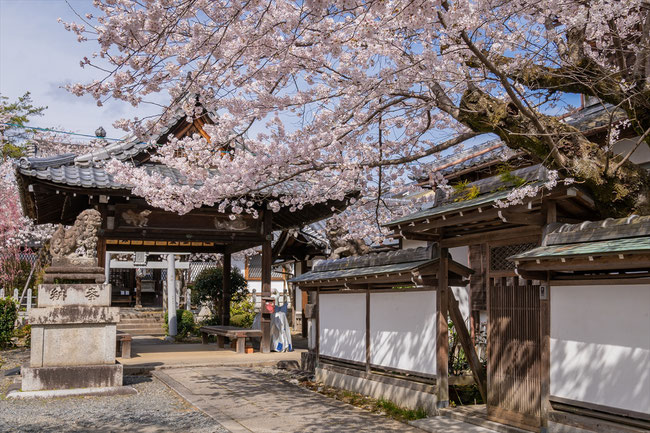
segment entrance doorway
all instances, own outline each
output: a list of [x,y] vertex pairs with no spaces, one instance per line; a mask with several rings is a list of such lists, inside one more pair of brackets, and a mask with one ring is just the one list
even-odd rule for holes
[[541,334],[539,285],[521,284],[519,277],[505,277],[501,278],[490,278],[488,293],[488,363],[487,367],[488,377],[488,399],[487,404],[488,418],[495,421],[535,431],[541,426]]

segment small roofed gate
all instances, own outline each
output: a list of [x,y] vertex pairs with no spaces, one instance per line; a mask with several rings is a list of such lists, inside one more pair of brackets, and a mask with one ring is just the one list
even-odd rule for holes
[[523,285],[518,277],[491,278],[488,293],[488,359],[487,363],[488,381],[488,399],[487,403],[488,419],[536,431],[540,430],[542,413],[541,382],[540,286],[526,280]]

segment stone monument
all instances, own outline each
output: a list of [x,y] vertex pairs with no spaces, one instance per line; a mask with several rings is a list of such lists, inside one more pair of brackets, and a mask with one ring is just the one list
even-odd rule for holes
[[43,283],[38,288],[38,308],[31,309],[29,316],[31,327],[31,349],[30,366],[21,368],[22,381],[21,391],[7,396],[22,397],[34,395],[126,393],[135,392],[132,388],[122,386],[123,366],[116,362],[116,324],[120,321],[119,307],[111,307],[111,286],[105,282],[104,270],[97,264],[97,232],[101,224],[101,217],[98,211],[91,209],[81,213],[71,228],[59,227],[51,239],[50,246],[52,265],[46,269]]

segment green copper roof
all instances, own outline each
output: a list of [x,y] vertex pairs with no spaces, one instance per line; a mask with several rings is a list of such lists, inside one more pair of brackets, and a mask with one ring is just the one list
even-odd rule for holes
[[[492,205],[498,200],[505,200],[510,192],[516,188],[505,189],[485,194],[473,199],[461,201],[452,202],[431,208],[419,211],[408,215],[400,219],[394,220],[386,224],[386,226],[404,225],[408,223],[449,213],[458,212],[480,207],[486,205]],[[545,183],[541,181],[528,184],[534,187],[540,186]]]
[[387,274],[393,274],[401,272],[409,272],[417,269],[423,266],[435,263],[437,259],[430,259],[413,262],[391,264],[379,266],[363,267],[348,269],[343,269],[317,272],[311,271],[289,280],[289,282],[297,283],[301,283],[339,279],[347,279],[359,277],[366,277],[383,276]]
[[564,244],[538,247],[523,253],[510,257],[509,260],[514,261],[523,261],[539,259],[557,259],[562,257],[628,253],[633,251],[638,252],[650,252],[650,236],[642,237],[608,240],[579,243]]

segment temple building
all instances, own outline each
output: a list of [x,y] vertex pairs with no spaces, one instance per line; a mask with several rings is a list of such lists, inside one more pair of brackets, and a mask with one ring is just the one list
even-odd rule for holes
[[[119,183],[104,168],[105,163],[111,159],[126,161],[151,173],[156,173],[176,183],[186,185],[187,181],[178,170],[150,160],[158,146],[134,140],[109,144],[86,154],[66,154],[45,158],[22,158],[16,169],[21,201],[25,214],[37,223],[71,224],[84,209],[95,208],[101,213],[102,223],[99,233],[98,260],[109,270],[112,256],[127,253],[154,258],[161,263],[160,256],[165,256],[165,266],[154,267],[154,260],[145,275],[140,276],[140,303],[155,306],[161,306],[162,289],[160,272],[166,271],[169,294],[175,296],[175,283],[176,255],[194,253],[217,253],[223,255],[224,275],[229,275],[232,254],[253,247],[261,247],[260,296],[271,297],[271,266],[289,243],[285,241],[273,243],[273,233],[278,232],[281,238],[310,223],[324,219],[345,208],[355,193],[351,193],[342,200],[330,200],[291,211],[286,207],[274,212],[268,209],[265,196],[249,197],[256,203],[260,217],[256,219],[249,215],[240,215],[234,220],[214,207],[205,206],[181,215],[151,206],[144,199],[133,194],[130,186]],[[183,111],[179,110],[178,114],[163,132],[149,142],[163,145],[170,135],[180,139],[193,134],[200,134],[209,139],[203,127],[214,122],[209,112],[189,121]],[[118,302],[131,294],[136,270],[122,271],[107,275],[115,284],[114,300]],[[223,311],[226,322],[230,311]],[[186,266],[180,261],[178,267]]]

